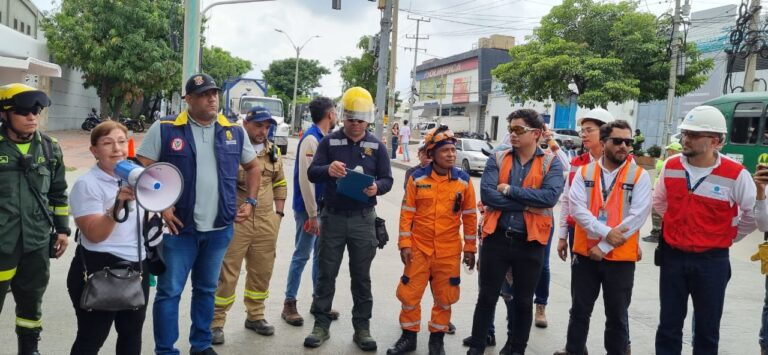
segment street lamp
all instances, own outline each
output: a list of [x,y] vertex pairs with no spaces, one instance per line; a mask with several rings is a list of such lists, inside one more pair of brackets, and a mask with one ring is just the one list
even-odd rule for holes
[[289,35],[284,31],[280,29],[275,28],[275,31],[281,33],[287,37],[291,45],[296,51],[295,70],[294,85],[292,103],[292,117],[293,121],[294,131],[300,130],[301,126],[300,120],[296,120],[296,105],[297,95],[298,75],[300,52],[312,39],[321,37],[319,35],[315,35],[310,37],[300,46],[296,46]]

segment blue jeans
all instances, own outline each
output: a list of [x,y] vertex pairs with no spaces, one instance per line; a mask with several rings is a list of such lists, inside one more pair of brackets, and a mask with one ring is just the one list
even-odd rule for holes
[[397,136],[393,136],[391,139],[391,159],[396,159],[397,155],[397,150],[399,145],[398,142],[399,138]]
[[768,349],[768,277],[766,277],[766,285],[765,283],[766,294],[762,311],[761,327],[759,335],[759,342],[762,349]]
[[211,335],[210,326],[213,319],[215,292],[223,259],[233,235],[233,228],[230,224],[226,229],[216,231],[184,233],[177,235],[165,234],[163,240],[163,255],[167,270],[158,277],[157,289],[153,309],[153,323],[156,354],[180,354],[174,345],[179,335],[178,324],[179,302],[188,277],[191,271],[192,297],[190,314],[192,322],[189,338],[192,351],[203,351],[211,346]]
[[682,328],[687,313],[689,295],[693,302],[694,318],[694,330],[693,353],[698,355],[717,354],[718,350],[720,322],[723,310],[726,287],[731,275],[731,269],[728,249],[720,249],[699,253],[689,253],[663,246],[661,250],[660,283],[660,321],[656,334],[655,346],[657,355],[680,354],[682,347]]
[[410,160],[408,148],[408,141],[405,141],[401,142],[403,149],[403,155],[405,160]]
[[303,226],[309,217],[306,211],[302,212],[293,211],[296,224],[295,247],[289,268],[285,296],[286,300],[295,300],[299,289],[302,274],[311,252],[313,256],[312,269],[313,290],[317,283],[317,254],[318,248],[316,247],[318,238],[314,235],[308,233],[304,231]]

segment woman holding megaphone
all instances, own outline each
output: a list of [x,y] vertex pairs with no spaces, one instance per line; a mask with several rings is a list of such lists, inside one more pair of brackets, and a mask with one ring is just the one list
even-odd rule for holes
[[[146,265],[139,265],[140,260],[144,264],[146,254],[143,247],[139,245],[139,226],[135,223],[117,223],[113,210],[125,210],[124,204],[135,199],[133,188],[127,185],[121,188],[113,167],[128,156],[128,140],[126,127],[114,121],[105,121],[91,130],[90,149],[97,163],[85,174],[77,180],[70,194],[70,203],[73,217],[79,230],[79,244],[71,264],[67,280],[68,291],[76,313],[78,325],[77,336],[71,350],[71,354],[97,354],[109,334],[113,322],[118,335],[115,354],[141,354],[141,338],[149,289]],[[137,279],[140,272],[140,286],[144,299],[140,306],[122,310],[100,310],[96,307],[85,309],[83,293],[88,293],[87,288],[93,286],[83,277],[106,271],[105,275],[112,275],[118,278],[132,275]],[[134,204],[138,214],[143,214],[138,204]]]

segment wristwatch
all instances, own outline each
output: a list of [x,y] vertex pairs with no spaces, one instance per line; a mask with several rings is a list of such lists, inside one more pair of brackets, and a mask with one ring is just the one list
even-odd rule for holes
[[256,199],[249,197],[248,196],[245,200],[245,202],[249,204],[253,207],[256,207],[258,205],[258,201]]

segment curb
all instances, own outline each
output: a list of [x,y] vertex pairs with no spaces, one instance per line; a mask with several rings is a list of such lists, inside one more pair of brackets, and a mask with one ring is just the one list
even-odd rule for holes
[[406,170],[412,167],[412,166],[398,161],[394,161],[390,160],[391,167],[396,167],[401,169]]

